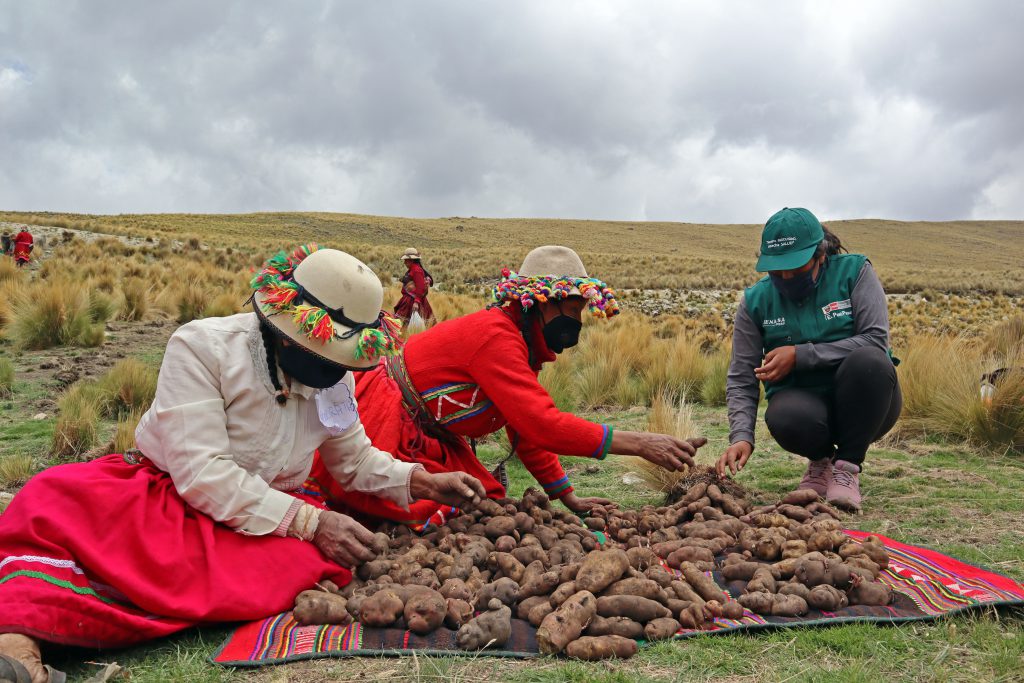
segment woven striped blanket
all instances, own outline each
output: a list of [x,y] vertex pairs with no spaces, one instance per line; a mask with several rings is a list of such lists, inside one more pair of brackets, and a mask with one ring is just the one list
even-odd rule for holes
[[[727,633],[768,628],[813,626],[852,622],[896,623],[933,619],[943,615],[991,606],[1024,605],[1024,585],[1010,578],[971,565],[929,549],[903,544],[881,536],[890,554],[890,565],[878,579],[894,588],[895,601],[887,606],[852,606],[833,612],[814,611],[799,617],[765,617],[748,612],[739,620],[717,619],[708,631],[681,630],[677,639],[710,633]],[[368,655],[445,654],[475,654],[457,650],[454,631],[442,628],[427,636],[419,636],[398,628],[364,628],[359,623],[346,626],[301,626],[287,612],[241,626],[233,632],[211,658],[212,662],[228,666],[255,666],[322,657],[338,657]],[[538,654],[534,628],[524,621],[513,618],[513,634],[503,650],[484,652],[490,656],[531,657]],[[734,597],[744,588],[744,582],[725,582],[717,572],[711,575]],[[846,531],[852,538],[861,539],[869,534],[856,531]]]

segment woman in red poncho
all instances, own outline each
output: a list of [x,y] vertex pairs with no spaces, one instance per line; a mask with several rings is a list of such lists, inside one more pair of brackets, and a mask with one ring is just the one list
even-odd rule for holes
[[[602,319],[619,313],[613,293],[603,282],[589,277],[577,253],[564,246],[538,247],[527,256],[518,274],[507,272],[495,290],[496,306],[443,323],[410,338],[403,352],[358,379],[356,389],[364,425],[373,444],[404,460],[420,463],[430,472],[463,471],[482,481],[490,498],[505,497],[505,486],[478,461],[468,440],[482,437],[505,427],[516,455],[550,497],[559,499],[573,511],[582,512],[609,501],[577,497],[560,463],[558,454],[602,459],[609,453],[639,456],[668,469],[677,470],[688,464],[704,439],[685,441],[663,434],[618,431],[559,410],[537,377],[543,363],[555,361],[558,353],[578,342],[583,309]],[[407,511],[375,496],[344,490],[316,460],[307,487],[323,492],[329,503],[338,508],[406,523],[414,528],[441,521],[456,510],[425,502],[415,504]]]
[[351,518],[330,510],[300,489],[317,449],[323,466],[349,487],[380,496],[400,508],[425,497],[458,505],[485,495],[482,486],[464,473],[434,474],[373,447],[363,429],[353,397],[355,372],[376,366],[379,356],[396,351],[397,323],[380,310],[384,291],[375,273],[347,253],[308,246],[270,259],[253,281],[253,311],[228,317],[197,320],[178,328],[167,345],[153,403],[135,430],[138,452],[49,468],[31,479],[0,516],[0,680],[61,681],[62,674],[43,668],[38,641],[89,647],[122,647],[172,633],[196,624],[260,619],[291,607],[297,593],[328,577],[344,586],[351,579],[350,567],[373,558],[370,532]]
[[402,295],[394,309],[396,316],[402,320],[403,327],[408,325],[410,319],[414,313],[418,313],[428,327],[433,323],[433,312],[427,297],[430,288],[433,284],[432,277],[422,266],[419,252],[414,248],[408,248],[402,256],[407,268],[407,273],[401,278],[402,288]]
[[18,267],[24,266],[31,258],[31,254],[34,244],[34,238],[24,225],[20,232],[14,237],[13,244],[13,257]]

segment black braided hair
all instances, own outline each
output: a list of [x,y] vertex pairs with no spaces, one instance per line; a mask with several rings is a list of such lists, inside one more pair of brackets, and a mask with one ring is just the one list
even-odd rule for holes
[[823,255],[828,256],[836,255],[842,252],[848,251],[843,245],[839,237],[834,233],[829,230],[826,226],[822,225],[824,233],[824,238],[820,244],[815,254],[815,258],[819,258]]
[[531,324],[533,317],[533,313],[536,307],[532,307],[522,313],[520,323],[520,331],[528,350],[528,363],[532,369],[535,359],[534,344],[532,343]]
[[277,368],[276,349],[277,339],[275,334],[265,322],[260,321],[260,330],[267,357],[267,365],[270,376],[271,382],[276,391],[275,399],[279,405],[284,405],[287,401],[287,397],[279,380]]

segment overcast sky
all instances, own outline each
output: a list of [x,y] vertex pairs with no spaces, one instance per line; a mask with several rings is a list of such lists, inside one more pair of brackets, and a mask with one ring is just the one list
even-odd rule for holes
[[415,216],[563,217],[669,221],[760,222],[781,206],[807,206],[824,219],[879,217],[907,219],[1024,218],[1024,3],[1013,0],[881,0],[872,2],[515,0],[306,2],[55,2],[0,0],[0,209],[105,213],[312,210]]

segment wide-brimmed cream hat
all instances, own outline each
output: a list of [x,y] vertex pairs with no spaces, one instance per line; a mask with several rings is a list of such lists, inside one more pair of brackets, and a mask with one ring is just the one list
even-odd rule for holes
[[[576,252],[569,247],[554,245],[548,245],[535,248],[526,256],[518,272],[519,275],[529,277],[580,278],[585,278],[589,277],[582,260]],[[569,292],[570,297],[580,295],[579,289],[573,285]]]
[[350,368],[365,369],[376,365],[381,356],[394,354],[400,346],[397,321],[381,309],[383,302],[383,287],[377,275],[365,264],[350,254],[335,249],[320,249],[315,244],[297,248],[290,256],[281,253],[267,261],[252,283],[254,291],[253,302],[258,315],[278,333],[325,360]]
[[408,259],[420,260],[421,258],[420,254],[416,248],[410,247],[405,250],[401,260],[410,260]]
[[506,268],[502,272],[502,277],[492,291],[492,299],[499,304],[517,302],[525,311],[540,303],[553,299],[560,300],[570,296],[581,296],[585,298],[589,309],[595,317],[603,318],[612,317],[620,312],[614,292],[606,283],[589,276],[581,258],[575,251],[565,246],[549,245],[535,248],[526,257],[517,273]]

